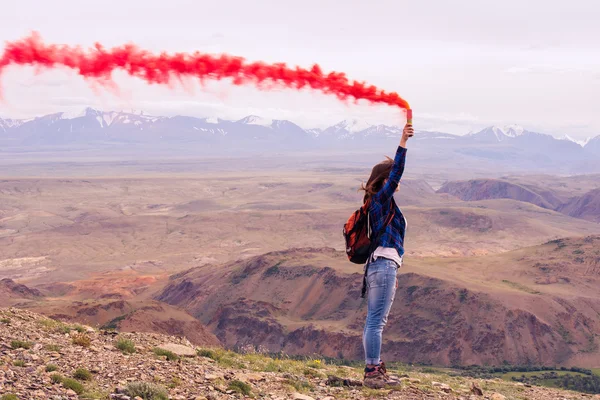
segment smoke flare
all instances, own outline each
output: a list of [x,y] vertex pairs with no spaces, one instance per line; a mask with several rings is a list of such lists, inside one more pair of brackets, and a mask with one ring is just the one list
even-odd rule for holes
[[63,66],[75,70],[82,77],[106,82],[110,82],[113,71],[120,69],[132,76],[142,79],[151,84],[170,84],[174,78],[196,77],[203,81],[207,79],[218,80],[229,78],[236,85],[253,84],[261,89],[269,89],[274,86],[290,88],[299,90],[308,88],[335,96],[342,101],[351,98],[409,109],[409,104],[395,92],[388,92],[366,83],[348,79],[344,72],[334,72],[324,73],[318,64],[314,64],[309,70],[297,66],[292,68],[283,63],[248,62],[244,58],[230,55],[213,55],[196,52],[192,54],[184,53],[171,54],[164,52],[157,55],[139,48],[133,44],[128,44],[108,50],[97,42],[93,48],[86,51],[80,47],[72,47],[67,45],[45,44],[36,32],[27,37],[13,42],[7,42],[0,61],[0,77],[5,67],[12,65],[27,65],[50,68]]

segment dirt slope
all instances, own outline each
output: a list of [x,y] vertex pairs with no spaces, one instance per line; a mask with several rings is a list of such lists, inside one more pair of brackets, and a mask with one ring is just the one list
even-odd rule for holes
[[[523,383],[518,383],[425,373],[416,369],[390,369],[390,373],[402,376],[402,385],[396,389],[372,390],[360,387],[335,384],[328,376],[335,376],[347,384],[360,385],[361,368],[331,365],[320,359],[306,362],[271,358],[262,354],[238,354],[217,349],[196,348],[188,340],[158,334],[136,333],[120,333],[117,337],[111,332],[82,328],[86,331],[80,334],[73,327],[24,310],[0,308],[0,354],[3,364],[0,369],[0,394],[14,396],[18,399],[77,399],[81,398],[125,400],[133,398],[140,393],[134,391],[143,384],[147,389],[145,398],[213,400],[263,398],[277,400],[294,399],[303,400],[346,399],[353,400],[379,398],[403,400],[455,400],[473,397],[484,400],[527,398],[531,400],[561,399],[576,400],[600,398],[573,392],[537,387],[526,387]],[[125,354],[116,347],[118,340],[127,339],[135,347],[134,352]],[[170,362],[165,356],[157,356],[154,350],[171,348],[183,356],[173,355]],[[473,395],[473,385],[483,393],[478,396]]]
[[585,219],[597,222],[600,222],[600,187],[587,193],[582,196],[574,198],[560,207],[559,211],[573,217]]
[[[581,187],[577,187],[570,191],[566,190],[567,183],[562,183],[559,187],[536,185],[529,181],[520,182],[518,178],[511,181],[495,179],[484,179],[464,181],[456,181],[448,182],[439,189],[437,193],[446,193],[465,201],[473,201],[495,199],[510,199],[530,203],[540,207],[557,211],[573,217],[600,223],[600,181],[595,180],[595,189],[581,193]],[[575,178],[567,184],[576,185],[577,180]],[[585,184],[590,185],[590,181]]]
[[480,179],[476,180],[447,182],[438,191],[438,193],[446,193],[457,197],[465,201],[471,201],[493,199],[511,199],[531,203],[544,208],[551,209],[555,209],[563,203],[552,191],[542,188],[522,185],[512,182],[495,179]]
[[164,303],[148,300],[121,300],[102,299],[98,300],[74,301],[59,300],[50,302],[30,303],[25,306],[29,309],[63,321],[83,323],[95,327],[102,327],[106,329],[116,329],[123,332],[153,332],[168,335],[184,337],[196,345],[211,346],[220,346],[220,341],[200,322],[184,311]]
[[[600,236],[554,242],[505,254],[457,259],[408,259],[399,280],[399,288],[386,331],[385,356],[396,360],[442,364],[543,364],[600,366],[600,356],[595,332],[600,331],[600,297],[596,289],[600,281],[600,256],[597,251]],[[262,345],[270,350],[301,354],[320,353],[331,357],[362,358],[361,335],[366,308],[359,295],[362,276],[358,267],[348,263],[343,254],[332,249],[297,249],[273,253],[217,267],[206,266],[175,275],[156,299],[184,308],[207,325],[227,346]]]

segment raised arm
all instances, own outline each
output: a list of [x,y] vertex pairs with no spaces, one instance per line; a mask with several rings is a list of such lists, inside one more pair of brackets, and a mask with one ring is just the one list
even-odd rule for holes
[[401,140],[394,159],[394,163],[389,176],[385,184],[381,190],[373,196],[375,201],[381,203],[385,203],[392,197],[396,190],[404,170],[407,148],[407,140],[414,135],[414,131],[412,125],[407,124],[404,128]]

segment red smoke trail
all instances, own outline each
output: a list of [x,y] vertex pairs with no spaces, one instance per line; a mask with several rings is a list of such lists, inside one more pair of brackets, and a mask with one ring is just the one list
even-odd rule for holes
[[196,52],[192,54],[181,53],[157,55],[130,44],[108,50],[98,43],[90,51],[65,45],[45,44],[36,32],[29,37],[13,42],[7,42],[0,61],[0,76],[5,67],[12,64],[37,66],[51,68],[62,66],[76,70],[82,77],[106,81],[110,81],[112,72],[117,69],[122,69],[132,76],[140,78],[151,84],[169,84],[173,78],[190,77],[219,80],[230,77],[235,85],[253,84],[262,89],[269,83],[284,87],[298,89],[309,88],[333,95],[342,101],[350,98],[367,100],[373,103],[382,103],[408,110],[410,105],[395,92],[388,92],[363,82],[351,81],[341,72],[324,73],[316,63],[309,69],[298,67],[291,68],[282,63],[247,62],[244,58],[224,54],[217,56]]

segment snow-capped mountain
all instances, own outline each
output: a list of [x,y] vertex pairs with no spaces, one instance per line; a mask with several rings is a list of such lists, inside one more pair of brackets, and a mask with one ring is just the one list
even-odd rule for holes
[[344,120],[328,128],[323,131],[322,136],[327,136],[331,138],[341,139],[350,138],[354,137],[358,133],[362,132],[372,127],[372,125],[360,120],[354,119],[347,119],[349,120]]
[[323,129],[319,128],[310,128],[312,129],[307,129],[306,132],[312,137],[317,138],[323,133]]
[[361,136],[364,136],[365,138],[372,137],[386,138],[393,137],[398,137],[398,138],[402,136],[403,128],[396,126],[390,126],[381,124],[376,126],[370,126],[364,130],[360,131]]
[[592,138],[589,138],[589,137],[583,140],[577,140],[573,138],[566,134],[562,137],[561,136],[561,140],[564,140],[572,142],[577,144],[581,146],[582,148],[586,146],[587,144]]
[[250,125],[257,125],[262,126],[269,127],[273,124],[273,120],[268,119],[253,115],[252,115],[245,117],[237,121],[238,123]]
[[502,142],[508,139],[517,137],[522,135],[527,132],[524,128],[518,125],[508,125],[503,127],[495,126],[491,126],[484,129],[476,133],[472,133],[468,135],[474,139],[479,141]]
[[15,128],[21,125],[25,122],[25,120],[11,119],[4,119],[0,118],[0,132],[5,132],[10,129]]
[[[81,111],[56,113],[27,120],[0,119],[0,152],[7,148],[20,148],[28,151],[77,148],[82,149],[116,146],[142,152],[149,149],[179,148],[199,154],[230,154],[233,150],[244,152],[303,151],[318,149],[386,151],[396,145],[402,134],[402,126],[374,125],[355,119],[345,120],[324,129],[304,129],[290,121],[269,119],[253,115],[234,121],[212,117],[202,118],[186,116],[151,116],[142,112],[120,111],[104,111],[87,108]],[[457,154],[461,157],[474,157],[478,160],[510,160],[515,163],[524,163],[528,162],[549,165],[557,164],[555,154],[560,154],[562,163],[575,162],[585,164],[588,171],[600,169],[597,159],[600,154],[600,136],[585,142],[574,140],[568,136],[558,139],[550,135],[532,132],[516,125],[509,125],[504,127],[492,126],[484,129],[479,132],[461,136],[440,132],[417,131],[410,144],[411,152],[433,152],[435,159]]]

